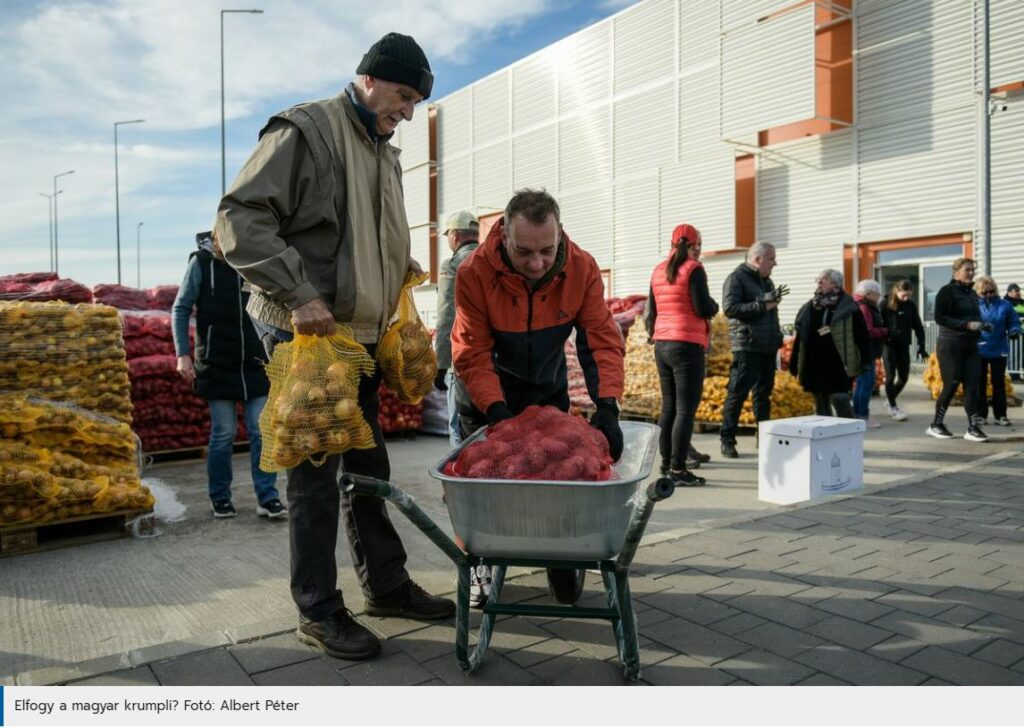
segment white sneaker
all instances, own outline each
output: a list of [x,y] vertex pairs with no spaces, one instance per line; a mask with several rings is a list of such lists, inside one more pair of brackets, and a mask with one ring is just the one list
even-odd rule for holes
[[865,424],[868,429],[879,429],[882,425],[878,422],[874,420],[869,419],[865,419]]
[[897,406],[890,407],[890,415],[893,420],[898,421],[905,421],[908,419],[908,415],[897,405]]
[[470,586],[469,605],[475,608],[479,608],[483,606],[489,597],[491,589],[491,570],[489,566],[483,565],[479,565],[470,569]]
[[1013,424],[1007,419],[1009,418],[1005,417],[999,417],[994,420],[994,424],[998,426],[1010,427]]

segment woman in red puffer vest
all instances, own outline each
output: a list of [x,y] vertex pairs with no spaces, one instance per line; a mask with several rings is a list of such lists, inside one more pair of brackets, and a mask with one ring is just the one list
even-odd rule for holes
[[672,237],[672,252],[652,273],[645,323],[655,346],[655,358],[659,374],[662,398],[660,449],[662,460],[662,473],[672,478],[678,486],[703,486],[706,481],[689,470],[686,464],[694,425],[695,414],[701,399],[705,370],[705,356],[710,334],[710,321],[718,312],[719,306],[710,296],[706,273],[700,261],[701,240],[699,231],[690,224],[681,224],[674,229]]

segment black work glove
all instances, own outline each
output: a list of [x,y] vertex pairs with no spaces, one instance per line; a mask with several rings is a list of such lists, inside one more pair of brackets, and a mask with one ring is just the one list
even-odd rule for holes
[[919,346],[917,352],[917,356],[920,361],[925,361],[929,359],[929,354],[923,346]]
[[447,368],[439,368],[434,379],[434,384],[435,388],[441,391],[446,391],[449,389],[445,379],[447,372]]
[[778,303],[783,297],[789,293],[789,288],[787,285],[783,284],[770,291],[764,293],[759,296],[757,300],[762,303]]
[[1020,337],[1021,333],[1017,331],[1013,331],[1008,334],[1009,339],[1012,340],[1016,340]]
[[992,332],[994,328],[993,324],[989,322],[982,322],[980,326],[980,330],[984,332]]
[[486,413],[488,424],[492,426],[500,422],[515,417],[509,409],[504,401],[499,401],[490,405]]
[[614,398],[602,398],[597,403],[597,409],[590,421],[591,425],[602,433],[608,442],[610,454],[614,461],[618,461],[622,455],[623,447],[623,434],[618,420],[619,410]]

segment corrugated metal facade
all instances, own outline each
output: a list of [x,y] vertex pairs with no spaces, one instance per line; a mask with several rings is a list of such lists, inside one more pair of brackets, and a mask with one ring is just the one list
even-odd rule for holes
[[[854,11],[854,128],[759,149],[723,142],[723,129],[754,131],[797,118],[782,112],[781,94],[812,111],[814,100],[812,6],[765,18],[796,3],[783,0],[646,0],[438,101],[438,218],[463,207],[482,213],[503,207],[514,188],[544,186],[559,197],[566,230],[612,272],[614,295],[645,292],[652,266],[666,253],[671,227],[685,220],[701,228],[706,251],[731,250],[735,244],[735,158],[738,152],[756,154],[757,238],[780,246],[775,278],[794,290],[781,311],[787,319],[810,294],[814,274],[823,267],[842,268],[844,245],[931,235],[973,234],[979,244],[979,104],[973,55],[978,0],[857,0]],[[993,261],[998,282],[1024,281],[1024,207],[1020,203],[1024,162],[1024,99],[1010,98],[992,119]],[[993,86],[1024,80],[1024,1],[992,0]],[[725,276],[743,260],[739,253],[705,259],[713,291],[718,294]]]
[[815,5],[809,5],[768,21],[743,25],[722,35],[722,137],[728,139],[737,139],[751,133],[811,118],[815,115]]

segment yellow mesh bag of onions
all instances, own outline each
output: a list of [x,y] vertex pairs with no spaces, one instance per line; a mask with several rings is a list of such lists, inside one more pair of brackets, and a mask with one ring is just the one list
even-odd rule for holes
[[412,289],[426,281],[428,274],[415,274],[410,272],[406,277],[399,299],[397,317],[382,337],[378,346],[376,356],[381,369],[384,383],[397,394],[400,401],[407,404],[417,404],[433,390],[433,381],[437,371],[437,358],[432,346],[431,336],[419,317],[413,298]]
[[349,328],[338,324],[336,333],[329,336],[296,335],[293,341],[277,345],[267,366],[270,388],[267,403],[259,419],[263,443],[260,468],[268,473],[294,467],[306,460],[321,466],[328,455],[373,447],[373,433],[357,402],[360,377],[373,375],[375,364],[363,346],[356,342]]

